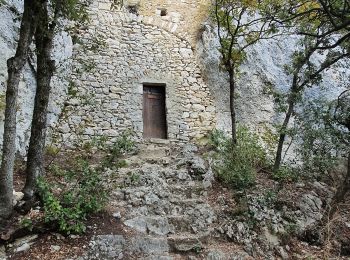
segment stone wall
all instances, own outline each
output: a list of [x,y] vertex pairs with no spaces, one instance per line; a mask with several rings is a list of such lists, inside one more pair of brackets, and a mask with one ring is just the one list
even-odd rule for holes
[[[195,46],[200,35],[203,21],[208,18],[209,14],[209,10],[211,2],[210,0],[184,0],[180,1],[164,0],[155,0],[151,1],[143,0],[128,0],[132,3],[139,2],[139,14],[146,16],[152,16],[159,17],[164,21],[168,21],[177,24],[178,28],[177,30],[185,34],[190,43],[195,47]],[[167,16],[160,16],[162,10],[166,11]]]
[[[168,132],[169,138],[183,142],[201,137],[215,127],[229,132],[230,127],[229,102],[227,75],[220,68],[220,55],[218,51],[218,40],[213,26],[205,23],[208,15],[209,0],[183,0],[175,2],[168,0],[125,0],[125,8],[114,7],[110,0],[93,1],[90,8],[91,25],[77,29],[73,54],[71,40],[67,33],[57,34],[54,58],[58,66],[58,71],[53,80],[53,92],[50,99],[49,122],[55,142],[67,141],[69,143],[89,140],[94,136],[106,135],[112,137],[116,137],[125,130],[133,130],[140,141],[142,137],[143,127],[142,110],[143,83],[161,83],[166,85]],[[279,122],[281,118],[276,115],[273,100],[263,92],[266,84],[271,84],[286,92],[290,84],[290,77],[284,71],[283,66],[289,62],[290,56],[298,43],[296,39],[291,37],[272,41],[263,41],[255,45],[247,51],[247,60],[241,67],[241,76],[238,82],[237,114],[239,123],[251,126],[258,131],[263,131],[265,125]],[[15,53],[19,23],[18,16],[22,11],[22,0],[7,0],[7,4],[0,7],[0,111],[4,108],[4,93],[7,74],[5,61]],[[34,66],[26,65],[20,87],[18,113],[18,129],[17,142],[18,150],[24,154],[29,139],[31,115],[36,84],[33,72]],[[307,91],[306,96],[314,98],[323,96],[329,99],[334,98],[342,90],[350,75],[349,64],[345,64],[326,71],[321,85]],[[137,15],[130,12],[127,7],[131,5],[137,6]],[[2,120],[0,120],[0,142],[2,135]],[[70,67],[70,56],[73,55],[73,68]],[[33,55],[31,64],[35,64],[35,55]]]
[[[147,16],[133,14],[124,9],[120,10],[112,7],[109,1],[95,1],[90,7],[91,23],[87,28],[79,30],[79,37],[82,44],[76,44],[73,58],[74,68],[72,76],[72,86],[74,94],[67,100],[64,112],[60,120],[53,128],[59,132],[55,136],[69,142],[76,140],[90,140],[92,136],[103,136],[115,137],[121,134],[124,130],[133,130],[138,139],[142,139],[143,129],[143,83],[162,83],[166,85],[166,105],[168,132],[168,139],[184,142],[202,137],[215,126],[216,113],[209,89],[204,82],[187,34],[182,31],[180,22],[168,21],[157,15]],[[93,41],[98,48],[91,48]]]

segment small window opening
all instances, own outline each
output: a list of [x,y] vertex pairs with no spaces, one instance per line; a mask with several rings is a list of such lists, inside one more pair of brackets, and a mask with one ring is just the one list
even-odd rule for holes
[[167,10],[165,9],[160,9],[160,16],[166,16],[167,14]]
[[129,5],[128,7],[127,5],[127,10],[131,13],[137,15],[138,15],[138,6],[136,5]]

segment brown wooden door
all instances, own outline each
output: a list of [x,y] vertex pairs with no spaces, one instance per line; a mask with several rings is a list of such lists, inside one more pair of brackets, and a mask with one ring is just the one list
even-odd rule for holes
[[144,86],[143,97],[143,132],[144,138],[159,138],[166,139],[167,137],[166,111],[165,106],[165,88],[156,86]]

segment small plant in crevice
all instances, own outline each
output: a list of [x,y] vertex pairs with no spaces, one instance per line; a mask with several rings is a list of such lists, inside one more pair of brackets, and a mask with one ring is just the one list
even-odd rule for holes
[[290,240],[294,237],[298,235],[298,225],[296,223],[290,222],[284,227],[286,231],[280,234],[281,244],[284,245],[288,245],[290,244]]
[[33,229],[33,223],[31,219],[29,218],[24,218],[20,221],[20,225],[24,228],[28,229],[30,231],[34,230]]
[[255,177],[257,168],[265,166],[266,162],[266,153],[262,146],[259,143],[259,139],[257,135],[251,132],[245,127],[239,126],[237,130],[237,143],[234,147],[230,138],[226,137],[223,133],[216,130],[211,137],[211,142],[216,149],[217,152],[214,167],[220,180],[235,189],[244,190],[251,186],[255,183]]
[[275,205],[277,198],[278,195],[276,191],[271,189],[272,190],[267,190],[264,195],[262,202],[262,204],[265,204],[266,206],[273,207]]
[[136,173],[129,173],[129,178],[128,178],[131,185],[135,185],[139,182],[141,177],[140,174]]
[[128,131],[124,131],[117,139],[117,140],[107,147],[107,155],[104,159],[102,163],[105,167],[107,167],[115,162],[118,168],[127,166],[127,161],[119,158],[123,156],[123,155],[136,152],[136,146],[135,142],[132,137],[132,132]]
[[198,244],[194,246],[192,250],[194,251],[194,253],[198,255],[199,254],[203,251],[203,248],[201,244]]

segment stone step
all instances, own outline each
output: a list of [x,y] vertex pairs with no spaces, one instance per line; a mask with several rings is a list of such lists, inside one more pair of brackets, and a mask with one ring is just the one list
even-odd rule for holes
[[202,182],[194,181],[192,181],[187,183],[181,184],[170,184],[168,187],[168,189],[171,193],[176,194],[182,195],[186,198],[191,199],[189,198],[195,199],[201,196],[202,196],[202,194],[205,190],[203,186]]
[[174,226],[175,232],[177,234],[185,232],[193,232],[192,226],[192,221],[188,215],[168,215],[167,218],[170,225]]
[[161,237],[141,236],[135,236],[137,237],[133,237],[131,243],[130,248],[129,248],[131,252],[145,254],[167,254],[169,251],[169,246],[166,237]]
[[138,154],[138,157],[145,160],[150,159],[157,159],[167,157],[170,153],[171,150],[170,147],[166,146],[159,146],[151,144],[147,144],[149,145],[144,145],[140,146],[140,150]]
[[169,201],[171,204],[180,206],[185,207],[193,207],[198,205],[199,204],[205,204],[205,200],[201,198],[190,198],[186,199],[169,199]]
[[129,227],[139,232],[146,234],[157,235],[164,236],[175,232],[174,227],[169,223],[167,218],[166,217],[158,216],[138,216],[124,221],[124,224]]
[[196,235],[189,233],[183,233],[180,235],[172,235],[168,236],[168,244],[172,252],[181,252],[183,253],[192,251],[198,253],[205,245],[208,241],[210,234],[211,233],[195,234]]
[[170,146],[171,142],[175,140],[164,139],[154,138],[150,138],[145,140],[144,141],[144,145],[154,144],[159,145],[165,145]]
[[147,216],[138,216],[124,221],[125,225],[139,232],[147,234],[160,235],[177,234],[183,232],[192,232],[191,226],[192,222],[188,216],[184,215],[178,215],[170,216],[172,215],[160,216],[149,215]]

